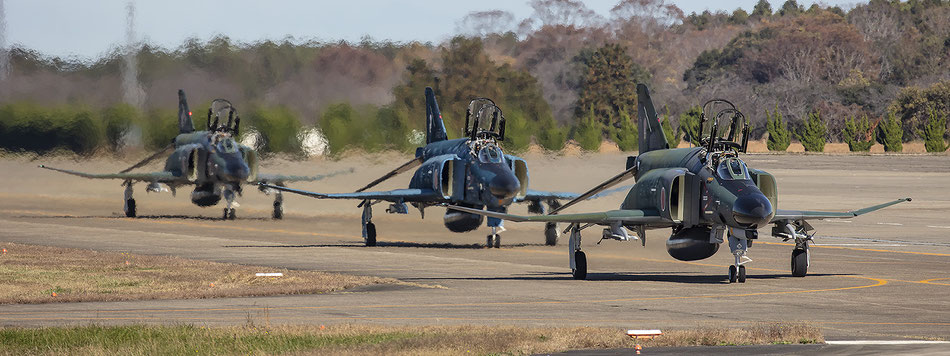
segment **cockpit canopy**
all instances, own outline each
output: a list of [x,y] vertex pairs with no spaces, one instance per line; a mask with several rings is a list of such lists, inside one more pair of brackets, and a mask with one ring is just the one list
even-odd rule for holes
[[233,153],[238,151],[238,145],[233,138],[229,134],[219,133],[215,133],[212,137],[211,142],[215,149],[217,151],[221,153]]
[[751,179],[746,164],[738,158],[731,157],[722,159],[719,164],[716,171],[720,179],[725,180],[747,180]]
[[482,147],[478,150],[477,155],[479,162],[484,163],[504,163],[504,156],[501,150],[496,145],[490,144]]

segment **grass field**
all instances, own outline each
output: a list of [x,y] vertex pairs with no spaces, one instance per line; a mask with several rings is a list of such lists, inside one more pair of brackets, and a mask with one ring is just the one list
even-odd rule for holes
[[[400,327],[361,325],[297,326],[263,327],[249,324],[241,327],[161,326],[89,326],[30,329],[16,328],[0,329],[0,355],[42,354],[99,355],[124,354],[128,355],[175,354],[283,354],[386,355],[531,354],[583,349],[628,348],[636,344],[621,329],[580,327],[576,328],[552,328],[465,326]],[[709,327],[695,330],[672,330],[653,340],[640,341],[644,347],[667,346],[732,345],[790,343],[819,343],[824,341],[818,328],[801,324],[762,324],[739,329]]]
[[[0,248],[7,250],[0,257],[0,304],[161,299],[203,298],[324,293],[359,286],[384,283],[393,284],[406,284],[394,279],[346,275],[285,269],[190,260],[176,257],[135,255],[117,252],[107,252],[6,243],[0,243]],[[257,272],[283,272],[283,277],[256,277]]]

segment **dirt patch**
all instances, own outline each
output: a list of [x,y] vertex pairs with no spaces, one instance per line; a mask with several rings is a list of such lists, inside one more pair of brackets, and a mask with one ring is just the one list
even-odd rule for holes
[[[0,248],[7,250],[0,257],[0,304],[161,299],[182,299],[324,293],[361,286],[380,285],[410,285],[395,279],[335,274],[312,271],[303,271],[192,260],[174,257],[134,255],[123,253],[5,243],[0,243]],[[283,273],[280,277],[257,276],[256,273]]]

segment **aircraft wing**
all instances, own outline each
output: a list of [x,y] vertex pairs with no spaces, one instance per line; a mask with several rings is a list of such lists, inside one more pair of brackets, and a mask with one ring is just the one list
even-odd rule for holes
[[900,199],[873,206],[846,212],[831,212],[778,209],[771,222],[787,220],[815,220],[841,218],[851,218],[885,208],[903,202],[912,200],[910,197]]
[[261,183],[260,186],[285,192],[293,193],[320,199],[342,199],[365,200],[382,200],[396,202],[430,202],[443,200],[443,197],[439,193],[434,190],[428,189],[399,189],[387,191],[369,192],[339,193],[320,193]]
[[115,179],[141,181],[156,182],[175,182],[186,181],[182,177],[178,177],[167,171],[143,173],[118,173],[96,174],[82,172],[51,167],[43,165],[39,165],[39,168],[47,169],[59,172],[91,179]]
[[647,225],[664,223],[669,221],[661,217],[658,212],[650,210],[614,210],[598,212],[571,214],[543,215],[523,216],[489,211],[471,208],[449,205],[448,208],[450,209],[517,222],[553,222],[607,224],[618,222]]
[[318,181],[338,175],[351,173],[355,170],[351,168],[348,170],[342,170],[321,175],[311,176],[282,175],[276,174],[258,174],[257,179],[253,181],[249,184],[272,183],[299,182],[305,182]]
[[[569,192],[550,192],[533,190],[529,189],[525,197],[520,201],[541,200],[551,199],[562,200],[570,200],[579,198],[582,194]],[[587,200],[600,198],[606,196],[619,192],[629,190],[633,185],[626,185],[620,187],[602,191],[596,194],[587,197]]]

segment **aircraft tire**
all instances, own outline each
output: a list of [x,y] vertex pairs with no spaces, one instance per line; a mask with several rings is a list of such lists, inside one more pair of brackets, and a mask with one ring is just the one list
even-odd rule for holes
[[575,251],[575,267],[572,271],[573,278],[576,280],[585,280],[587,276],[587,263],[586,254],[582,251]]
[[547,223],[545,226],[545,245],[550,246],[556,246],[558,241],[558,235],[557,227],[555,223]]
[[745,266],[739,266],[738,268],[738,272],[737,279],[738,283],[745,283],[746,281],[746,270]]
[[796,249],[792,251],[791,262],[791,270],[792,276],[797,277],[803,277],[807,274],[808,262],[808,251],[803,249]]
[[278,220],[282,219],[283,215],[283,209],[282,204],[278,202],[274,202],[273,209],[272,217],[273,219]]
[[493,244],[494,248],[500,248],[501,244],[501,235],[499,234],[495,234]]
[[729,283],[733,283],[737,282],[738,274],[737,268],[734,264],[729,267]]
[[494,235],[487,235],[486,240],[486,248],[492,248],[494,245]]
[[223,219],[226,220],[235,220],[236,218],[236,209],[232,208],[224,208],[223,215]]
[[370,247],[376,246],[377,242],[376,239],[376,229],[374,223],[366,223],[366,233],[367,235],[365,239],[365,246]]
[[128,199],[126,202],[126,206],[125,215],[128,217],[136,217],[136,203],[134,199]]

